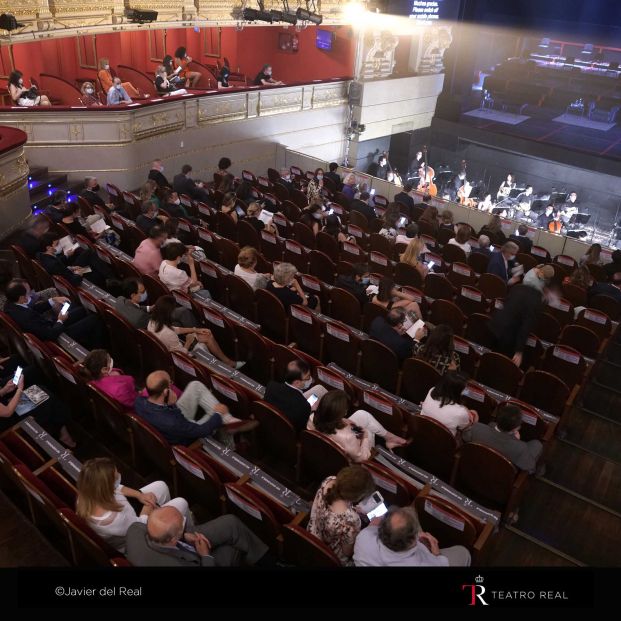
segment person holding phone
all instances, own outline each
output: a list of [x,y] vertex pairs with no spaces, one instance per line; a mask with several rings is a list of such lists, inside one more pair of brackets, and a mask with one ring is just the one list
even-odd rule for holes
[[320,486],[314,498],[307,530],[327,545],[339,559],[342,565],[347,566],[353,565],[352,557],[355,540],[362,527],[361,517],[356,510],[356,505],[373,493],[376,487],[370,472],[362,466],[353,465],[342,469],[336,476],[327,477]]
[[435,327],[424,340],[414,342],[413,347],[413,355],[424,360],[433,366],[442,374],[448,371],[460,371],[460,358],[458,353],[454,351],[453,336],[453,330],[451,326],[444,324],[440,324]]
[[375,445],[376,436],[382,437],[389,451],[398,446],[404,446],[408,444],[407,440],[389,432],[368,412],[364,410],[358,410],[348,417],[349,403],[349,396],[342,390],[333,390],[327,392],[320,401],[317,410],[308,420],[307,428],[326,434],[329,438],[343,449],[351,461],[358,463],[369,459],[372,449]]
[[[202,295],[211,298],[209,291],[202,288],[202,285],[197,276],[195,260],[192,254],[185,245],[179,242],[172,242],[174,243],[165,244],[161,249],[163,259],[160,265],[158,276],[162,283],[166,285],[171,291],[177,290],[186,293],[194,293],[201,291]],[[190,275],[178,267],[182,260],[186,261],[189,268]]]

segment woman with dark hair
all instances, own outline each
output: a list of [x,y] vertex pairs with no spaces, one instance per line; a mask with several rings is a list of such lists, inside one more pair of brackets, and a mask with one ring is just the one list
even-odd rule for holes
[[[204,348],[226,364],[236,369],[240,368],[246,363],[241,361],[234,361],[224,354],[211,331],[207,328],[187,327],[178,327],[173,325],[173,313],[176,307],[174,296],[163,296],[158,299],[153,308],[151,318],[146,329],[155,335],[169,351],[183,351],[190,352],[194,349]],[[179,339],[180,336],[186,336],[183,345]]]
[[63,216],[60,222],[69,230],[72,235],[83,235],[88,237],[89,234],[85,227],[76,218],[76,214],[79,209],[78,203],[66,203],[63,210]]
[[253,188],[252,184],[246,180],[242,180],[235,192],[238,199],[248,202],[252,199],[254,199],[252,192]]
[[227,157],[221,157],[218,163],[218,169],[217,174],[223,175],[230,175],[232,176],[228,169],[232,166],[232,161]]
[[314,498],[307,530],[328,545],[344,566],[353,565],[352,557],[355,540],[362,527],[360,516],[356,510],[356,505],[367,498],[375,491],[376,487],[370,472],[366,468],[355,465],[344,468],[335,476],[327,477],[321,485]]
[[461,404],[461,396],[466,384],[465,377],[453,371],[449,371],[443,376],[435,387],[430,390],[422,404],[421,415],[435,419],[449,429],[454,436],[460,431],[479,421],[477,411],[470,410]]
[[460,371],[460,356],[454,351],[453,338],[453,330],[450,325],[440,324],[435,327],[424,341],[420,342],[414,342],[413,347],[413,355],[428,362],[433,366],[442,374],[448,371]]
[[8,90],[13,104],[22,107],[45,106],[51,106],[51,102],[46,95],[39,95],[35,86],[26,87],[24,83],[23,74],[20,70],[13,70],[9,76],[8,81]]
[[358,410],[347,418],[350,403],[348,395],[342,390],[333,390],[327,392],[322,398],[314,414],[310,416],[307,425],[308,429],[317,431],[325,434],[342,449],[353,462],[362,462],[368,459],[375,444],[375,435],[384,439],[386,447],[390,450],[396,447],[408,444],[407,440],[389,432],[368,412],[364,410]]
[[133,376],[125,375],[121,369],[114,367],[113,359],[107,351],[102,349],[95,349],[90,352],[82,362],[81,374],[84,379],[92,384],[108,396],[130,410],[134,408],[134,402],[138,394]]
[[322,194],[324,170],[318,167],[315,171],[313,179],[310,180],[306,192],[309,203],[317,202],[321,203],[323,199]]
[[508,240],[502,229],[502,222],[499,215],[494,214],[490,216],[489,222],[479,231],[479,235],[487,235],[493,244],[499,246],[503,245]]
[[184,79],[178,75],[182,68],[175,70],[173,58],[171,55],[166,55],[163,59],[162,63],[166,71],[168,81],[173,84],[176,88],[180,88],[184,86]]
[[346,235],[342,230],[341,222],[338,216],[333,214],[327,216],[325,220],[325,224],[322,231],[335,238],[338,243],[352,240],[351,236]]
[[224,174],[221,178],[220,182],[217,187],[217,191],[223,194],[232,193],[233,191],[233,182],[234,180],[232,176],[228,174]]
[[177,48],[174,54],[174,58],[176,67],[175,72],[177,72],[178,76],[184,80],[186,88],[192,88],[196,86],[202,77],[201,73],[194,71],[190,71],[188,68],[189,63],[192,62],[192,58],[188,55],[185,47],[182,46]]
[[400,221],[403,216],[401,215],[399,204],[395,203],[391,203],[387,208],[383,215],[382,222],[382,228],[378,233],[394,241],[399,233]]
[[410,313],[414,313],[418,319],[422,318],[420,307],[413,297],[397,289],[393,280],[387,277],[382,277],[379,283],[378,293],[372,297],[371,302],[388,310],[395,308],[401,308]]
[[323,218],[323,206],[319,203],[312,203],[303,210],[299,221],[312,229],[313,233],[316,235],[320,230],[321,222]]
[[236,224],[238,221],[238,215],[236,211],[237,198],[234,192],[230,191],[225,194],[220,207],[220,211],[230,216]]
[[438,211],[436,207],[429,205],[425,209],[418,221],[419,225],[422,223],[426,223],[429,227],[431,231],[432,235],[437,236],[439,231],[440,225],[438,218]]
[[471,235],[471,228],[467,225],[463,224],[458,226],[454,237],[449,240],[448,244],[457,246],[461,248],[468,257],[472,249],[469,242]]

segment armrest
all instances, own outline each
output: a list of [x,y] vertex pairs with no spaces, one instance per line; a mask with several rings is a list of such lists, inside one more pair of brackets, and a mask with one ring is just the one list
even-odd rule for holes
[[41,466],[32,472],[37,477],[43,472],[51,467],[56,463],[57,463],[57,459],[53,457],[54,458],[51,458]]
[[488,542],[493,533],[494,529],[494,525],[488,521],[473,546],[473,548],[477,553],[481,553],[484,548]]

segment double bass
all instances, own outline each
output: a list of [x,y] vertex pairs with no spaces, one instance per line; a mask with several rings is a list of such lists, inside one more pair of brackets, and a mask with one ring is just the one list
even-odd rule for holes
[[419,172],[421,173],[420,179],[417,190],[429,195],[433,197],[437,196],[438,191],[437,186],[433,183],[433,179],[435,176],[435,172],[433,168],[427,165],[427,149],[425,145],[423,148],[424,160],[425,163]]

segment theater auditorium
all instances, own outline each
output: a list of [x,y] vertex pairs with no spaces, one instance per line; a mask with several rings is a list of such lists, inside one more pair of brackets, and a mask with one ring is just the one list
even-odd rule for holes
[[113,0],[90,6],[71,0],[12,1],[0,20],[0,567],[102,569],[125,576],[144,567],[246,568],[246,572],[332,569],[350,577],[362,567],[461,568],[471,578],[500,567],[513,569],[615,567],[621,555],[620,419],[621,207],[621,11],[613,1],[325,0],[251,2]]

